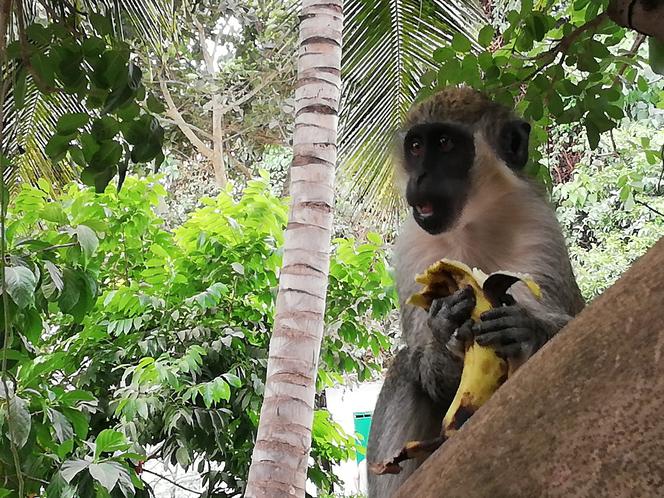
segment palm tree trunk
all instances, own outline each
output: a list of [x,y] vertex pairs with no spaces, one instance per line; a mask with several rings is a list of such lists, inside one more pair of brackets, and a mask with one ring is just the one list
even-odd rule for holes
[[284,251],[273,333],[270,344],[265,393],[245,497],[252,498],[304,497],[313,418],[316,373],[323,329],[332,221],[334,172],[337,154],[337,125],[341,85],[340,76],[342,29],[343,21],[342,0],[302,0],[300,40],[293,161],[291,167],[290,192],[292,198]]

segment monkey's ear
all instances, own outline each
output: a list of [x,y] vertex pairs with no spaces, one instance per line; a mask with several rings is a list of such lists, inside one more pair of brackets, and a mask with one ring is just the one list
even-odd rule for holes
[[510,168],[517,170],[521,170],[526,164],[528,160],[529,139],[529,135],[531,128],[530,124],[522,120],[513,120],[505,123],[500,131],[499,140],[499,153]]

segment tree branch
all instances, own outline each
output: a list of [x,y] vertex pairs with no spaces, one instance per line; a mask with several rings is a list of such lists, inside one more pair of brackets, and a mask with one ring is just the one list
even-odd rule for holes
[[213,152],[194,132],[189,124],[184,119],[178,110],[164,81],[160,79],[159,84],[168,108],[167,113],[175,122],[178,127],[182,132],[199,151],[199,152],[212,161],[213,156]]
[[199,495],[202,492],[184,486],[169,478],[165,476],[151,470],[144,468],[143,467],[142,472],[148,473],[168,482],[173,485],[183,490]]
[[[213,139],[213,136],[208,132],[194,125],[187,123],[186,123],[189,128],[197,132],[205,138],[211,140]],[[165,123],[171,124],[178,125],[178,124],[175,120],[162,117],[158,117],[159,120]]]
[[645,207],[652,212],[660,216],[664,217],[664,213],[663,213],[647,204],[646,202],[636,199],[634,199],[635,203],[641,205]]
[[[633,57],[638,51],[640,47],[645,40],[646,36],[642,34],[638,34],[635,39],[633,44],[629,51],[624,55]],[[623,63],[623,64],[617,73],[614,79],[613,84],[614,85],[618,82],[626,70],[629,65],[628,63]]]
[[214,66],[212,58],[212,54],[207,51],[206,44],[207,38],[203,27],[194,14],[193,21],[198,31],[199,39],[199,43],[201,47],[201,51],[209,74],[212,75],[214,74]]
[[539,61],[545,60],[543,65],[547,65],[553,62],[558,53],[566,54],[570,47],[581,35],[587,31],[595,31],[608,19],[608,15],[604,12],[580,26],[578,27],[568,35],[563,37],[557,44],[547,51],[539,55],[536,59]]

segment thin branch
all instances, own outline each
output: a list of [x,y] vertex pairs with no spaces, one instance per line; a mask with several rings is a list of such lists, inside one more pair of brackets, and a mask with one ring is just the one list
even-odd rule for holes
[[[642,34],[638,34],[635,39],[633,44],[629,51],[624,55],[628,56],[633,57],[638,51],[640,47],[645,40],[646,36]],[[614,85],[618,82],[626,70],[629,65],[628,63],[623,63],[622,67],[618,71],[614,79],[613,84]]]
[[[188,127],[202,135],[203,137],[208,139],[211,140],[213,139],[212,135],[208,132],[202,129],[191,124],[187,123]],[[158,118],[161,122],[177,125],[179,124],[174,120],[166,118],[159,116]]]
[[660,157],[662,164],[662,170],[661,170],[657,185],[657,193],[660,194],[661,190],[660,191],[662,181],[664,177],[664,144],[663,144],[660,150]]
[[164,81],[160,80],[159,83],[161,90],[168,107],[167,114],[174,120],[178,127],[182,132],[199,151],[201,153],[211,161],[213,157],[213,150],[205,144],[194,132],[189,124],[184,119],[178,110]]
[[193,21],[197,29],[199,37],[199,43],[201,47],[201,51],[209,74],[211,75],[214,74],[214,66],[212,58],[212,54],[208,52],[206,45],[207,38],[203,27],[195,15],[193,17]]
[[261,82],[244,96],[220,109],[221,113],[224,114],[236,107],[246,102],[252,98],[260,91],[272,82],[281,71],[275,71],[265,77],[261,78]]
[[664,217],[664,213],[661,212],[651,206],[645,202],[641,201],[637,199],[634,199],[635,203],[639,204],[645,207],[652,212],[655,213],[660,216]]
[[166,481],[175,486],[191,493],[199,494],[202,492],[184,486],[169,478],[151,470],[144,468],[143,467],[142,472],[148,473]]
[[564,56],[572,45],[581,35],[587,31],[595,32],[608,19],[608,15],[604,12],[577,28],[569,34],[560,39],[558,43],[548,50],[540,54],[534,58],[537,63],[535,68],[530,74],[519,81],[514,84],[532,79],[550,64],[554,62],[559,53]]
[[1,0],[0,7],[0,53],[4,54],[6,49],[7,41],[7,35],[10,19],[11,8],[12,0]]
[[79,245],[79,243],[77,242],[72,242],[68,243],[65,243],[35,250],[34,252],[39,252],[46,251],[55,250],[63,248],[72,247]]
[[571,46],[581,35],[587,31],[595,32],[603,23],[609,19],[607,13],[603,12],[577,28],[569,34],[565,36],[553,47],[547,51],[537,56],[537,60],[545,60],[545,65],[547,65],[555,60],[556,55],[559,53],[565,55]]

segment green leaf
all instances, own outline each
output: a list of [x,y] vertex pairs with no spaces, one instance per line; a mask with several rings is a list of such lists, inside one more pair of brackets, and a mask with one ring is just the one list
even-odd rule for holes
[[61,310],[65,313],[71,314],[77,322],[82,321],[87,311],[93,306],[96,299],[97,291],[96,282],[88,275],[84,271],[65,268],[63,272],[64,289],[58,299],[58,303]]
[[104,487],[109,492],[113,489],[118,481],[121,472],[127,472],[118,462],[103,462],[101,463],[92,463],[88,468],[90,475]]
[[69,155],[72,161],[81,167],[86,167],[86,162],[85,157],[83,151],[79,146],[75,145],[70,145],[68,149]]
[[85,56],[90,57],[97,57],[101,55],[104,51],[106,47],[106,44],[103,39],[95,36],[90,37],[85,39],[82,44],[82,50]]
[[59,203],[49,202],[41,209],[40,215],[44,220],[59,224],[65,224],[69,221],[66,214]]
[[11,427],[7,433],[7,437],[12,441],[17,448],[20,449],[26,444],[31,430],[31,415],[28,408],[29,408],[28,402],[18,396],[14,395],[10,400],[8,407],[8,414],[12,421]]
[[92,229],[85,225],[78,225],[76,228],[77,239],[82,250],[86,257],[90,258],[98,248],[99,242],[98,238],[96,234]]
[[90,466],[91,462],[85,460],[79,459],[74,460],[69,460],[63,463],[60,472],[62,476],[66,483],[70,483],[78,473]]
[[109,17],[105,16],[93,12],[89,14],[90,22],[99,35],[106,35],[113,36],[113,26],[111,21]]
[[237,376],[233,374],[229,373],[227,373],[222,376],[228,381],[230,385],[236,388],[240,388],[242,385],[241,379]]
[[31,270],[23,266],[5,267],[5,280],[7,292],[17,306],[22,309],[34,303],[34,296],[37,280],[35,276]]
[[49,484],[46,490],[46,498],[72,498],[76,497],[76,489],[67,483],[61,473],[57,472],[51,479]]
[[103,116],[103,117],[96,119],[93,123],[91,130],[92,135],[100,142],[113,138],[117,133],[119,129],[119,124],[117,120],[111,116]]
[[21,109],[24,107],[26,91],[26,77],[27,73],[25,68],[21,66],[15,74],[15,79],[13,88],[14,96],[14,102],[17,109]]
[[470,40],[466,36],[461,33],[455,33],[452,38],[451,47],[457,52],[462,53],[466,53],[471,51],[472,46]]
[[116,166],[122,156],[123,150],[121,144],[113,140],[108,140],[101,143],[98,151],[94,153],[94,154],[89,162],[90,168],[98,172]]
[[24,318],[22,330],[24,336],[34,345],[38,344],[43,328],[43,324],[40,313],[34,308],[28,308],[23,312]]
[[426,72],[425,72],[421,79],[421,84],[424,86],[428,86],[435,82],[437,78],[437,72],[434,70],[430,70]]
[[43,83],[51,87],[55,87],[55,72],[53,60],[44,53],[40,52],[35,52],[30,58],[30,62],[33,69]]
[[104,429],[96,438],[95,459],[99,458],[100,455],[105,452],[111,453],[117,451],[125,450],[130,447],[130,445],[123,434],[117,431],[110,429]]
[[47,156],[55,163],[59,162],[60,160],[64,158],[67,152],[72,136],[65,136],[58,134],[56,134],[49,140],[44,150]]
[[45,27],[41,24],[35,22],[27,27],[25,31],[28,39],[42,45],[48,44],[51,39],[51,32]]
[[134,96],[134,92],[132,90],[128,85],[124,85],[111,91],[107,96],[105,100],[104,105],[103,112],[108,113],[112,112],[116,109],[125,105],[129,103]]
[[495,34],[495,30],[493,26],[489,25],[485,25],[479,32],[478,37],[478,42],[482,47],[486,48],[490,46],[493,40]]
[[157,114],[161,114],[165,111],[165,107],[161,101],[159,100],[151,93],[148,97],[147,102],[147,106],[150,111]]
[[62,279],[62,273],[56,265],[50,261],[45,261],[44,265],[57,291],[62,291],[64,287],[64,283]]
[[79,138],[80,142],[82,146],[82,152],[86,163],[89,163],[94,155],[100,148],[100,144],[92,134],[88,133],[82,133]]
[[191,462],[187,448],[181,447],[176,450],[176,459],[179,465],[186,469],[190,464]]
[[56,434],[56,438],[59,443],[63,443],[73,437],[74,433],[72,426],[67,418],[60,412],[48,407],[47,412],[49,419]]
[[433,53],[433,57],[435,61],[441,63],[456,57],[455,51],[448,47],[438,47]]
[[89,425],[88,417],[82,411],[70,408],[62,407],[61,410],[70,422],[77,437],[82,440],[86,439],[88,433]]
[[95,191],[98,193],[103,193],[118,169],[115,165],[100,171],[90,168],[85,168],[81,173],[81,180],[84,184],[95,187]]
[[597,128],[591,120],[587,119],[585,121],[586,134],[587,133],[589,144],[592,150],[596,149],[599,144],[600,134]]

